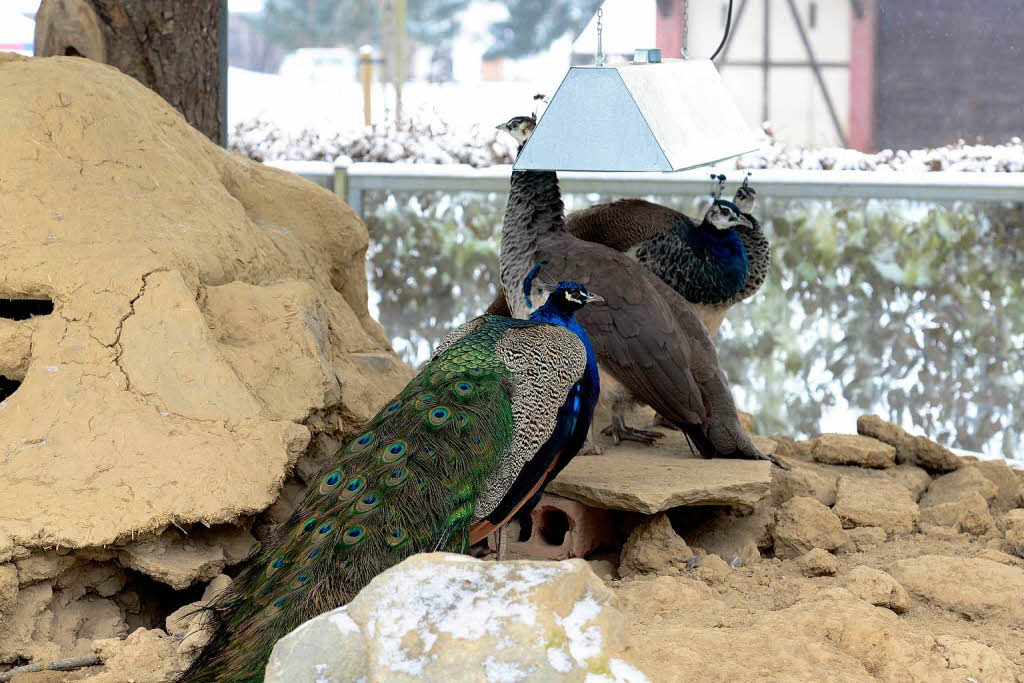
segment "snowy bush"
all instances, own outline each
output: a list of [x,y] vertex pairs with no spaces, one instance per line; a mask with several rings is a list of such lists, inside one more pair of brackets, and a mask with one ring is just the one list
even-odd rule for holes
[[[515,149],[511,139],[495,130],[476,127],[458,130],[439,123],[414,120],[400,125],[370,126],[360,132],[324,134],[308,129],[291,134],[266,121],[254,119],[237,124],[231,136],[230,148],[254,160],[333,160],[343,154],[360,161],[448,164],[459,163],[479,167],[513,163]],[[1024,145],[1019,137],[998,145],[957,143],[939,148],[911,150],[885,150],[872,154],[844,148],[803,148],[786,145],[774,137],[769,124],[764,124],[760,152],[745,155],[730,162],[738,169],[778,168],[818,170],[1024,172]],[[728,168],[729,160],[715,166]]]

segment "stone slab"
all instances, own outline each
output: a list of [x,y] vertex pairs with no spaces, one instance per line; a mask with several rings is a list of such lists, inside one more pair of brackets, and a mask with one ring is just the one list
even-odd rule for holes
[[710,505],[751,508],[769,493],[771,481],[771,464],[766,461],[723,459],[708,460],[681,456],[650,448],[619,447],[607,449],[602,455],[576,457],[548,487],[549,492],[597,507],[653,514],[678,506],[706,506]]

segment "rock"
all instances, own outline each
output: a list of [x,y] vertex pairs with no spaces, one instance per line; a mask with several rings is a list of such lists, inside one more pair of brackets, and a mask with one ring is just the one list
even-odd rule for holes
[[1010,552],[1019,557],[1024,558],[1024,509],[1015,509],[1010,511],[1001,518],[1001,523],[1005,537],[1005,542]]
[[784,559],[798,557],[815,548],[820,548],[831,551],[845,544],[848,540],[839,519],[833,512],[816,500],[803,497],[797,497],[789,500],[778,509],[772,531],[776,556]]
[[848,575],[846,588],[857,597],[873,605],[887,608],[898,614],[906,612],[909,607],[909,599],[905,590],[893,577],[882,571],[860,565],[853,568]]
[[485,562],[462,556],[435,553],[415,555],[373,579],[349,604],[311,620],[277,642],[267,667],[266,683],[306,683],[356,680],[364,676],[373,681],[465,680],[467,671],[490,680],[526,680],[577,681],[596,671],[621,681],[647,681],[646,677],[630,663],[627,627],[612,592],[581,559],[558,562],[515,561],[509,562]]
[[887,541],[888,535],[884,529],[877,527],[856,527],[845,530],[850,542],[840,549],[840,553],[863,552],[879,547]]
[[168,616],[165,621],[166,632],[175,637],[178,642],[176,651],[190,659],[194,658],[200,649],[208,643],[213,634],[208,612],[201,610],[221,594],[231,583],[230,577],[222,574],[214,578],[205,590],[201,600],[183,606]]
[[701,564],[695,570],[696,575],[702,580],[709,585],[716,585],[724,582],[729,575],[733,573],[734,569],[726,560],[715,554],[708,554],[701,557]]
[[792,462],[790,471],[779,468],[771,468],[772,481],[771,485],[772,501],[776,506],[781,505],[791,498],[799,496],[813,498],[827,506],[831,506],[835,504],[838,479],[838,475],[823,471],[812,465],[798,462]]
[[949,670],[960,680],[971,681],[1020,681],[1021,678],[1011,662],[987,645],[975,641],[958,639],[952,636],[944,635],[935,638],[937,647],[947,661]]
[[997,487],[997,495],[991,502],[993,513],[1002,513],[1012,509],[1024,506],[1024,484],[1016,472],[1007,465],[1005,460],[980,461],[973,466]]
[[14,611],[17,601],[17,596],[19,587],[17,570],[15,566],[11,564],[2,564],[0,567],[0,614],[4,619],[9,618]]
[[124,565],[148,575],[178,590],[183,590],[195,583],[208,581],[219,574],[226,564],[223,551],[220,547],[213,547],[195,543],[189,539],[184,539],[174,534],[168,533],[156,539],[137,542],[122,550],[119,557]]
[[741,427],[749,434],[753,435],[756,431],[755,424],[755,419],[753,414],[738,410],[737,413]]
[[675,532],[667,515],[660,513],[641,522],[631,533],[622,550],[619,567],[619,576],[626,577],[641,574],[657,573],[672,566],[682,566],[693,553],[682,538]]
[[74,563],[74,557],[66,555],[59,555],[54,551],[42,551],[14,561],[18,569],[19,585],[24,586],[41,581],[50,580],[55,578]]
[[998,494],[998,487],[982,474],[976,466],[971,465],[963,467],[956,471],[939,477],[933,481],[920,503],[922,508],[944,503],[953,503],[973,491],[979,493],[986,502],[990,501],[996,498]]
[[[948,670],[949,663],[931,634],[889,610],[876,608],[840,589],[830,592],[810,590],[810,598],[787,607],[768,609],[751,615],[748,609],[756,592],[772,589],[755,583],[735,611],[714,594],[700,593],[685,578],[661,577],[651,580],[623,583],[618,590],[626,616],[644,638],[643,647],[637,647],[637,664],[662,680],[706,682],[715,681],[903,681],[921,683],[964,681],[967,675],[980,676],[980,671]],[[792,593],[792,583],[787,581],[784,590]],[[999,661],[1000,654],[993,652],[992,660]],[[978,678],[982,680],[1014,680],[997,678]]]
[[573,459],[569,464],[547,488],[548,492],[579,501],[594,507],[632,511],[650,515],[678,506],[726,506],[750,509],[769,493],[771,464],[765,461],[683,458],[673,453],[660,454],[646,450],[624,448],[606,454]]
[[604,581],[610,581],[615,579],[618,575],[618,569],[616,564],[609,560],[588,560],[588,563],[593,571]]
[[921,508],[920,522],[952,527],[959,531],[976,535],[987,533],[996,527],[989,510],[988,502],[976,491],[972,490],[954,502],[940,503]]
[[[23,384],[5,401],[0,449],[0,537],[32,551],[100,547],[171,525],[234,523],[267,507],[276,499],[287,474],[317,433],[348,434],[405,384],[411,372],[391,350],[385,334],[368,314],[365,252],[369,236],[357,216],[333,194],[293,175],[227,153],[190,126],[176,110],[128,75],[86,59],[0,60],[0,144],[3,296],[51,299],[55,312],[21,321],[4,321],[0,340],[32,338],[9,361],[24,366]],[[40,154],[40,139],[53,152]]]
[[892,570],[892,574],[908,592],[926,602],[973,620],[983,620],[1009,624],[1018,624],[1024,621],[1024,570],[984,559],[926,555],[897,562]]
[[883,468],[892,466],[895,462],[895,447],[871,438],[857,435],[835,434],[824,434],[812,440],[812,456],[815,461],[834,465],[854,465],[873,468]]
[[803,575],[808,577],[825,576],[831,576],[837,573],[839,569],[839,560],[833,555],[827,551],[821,548],[815,548],[801,556],[797,560],[798,565]]
[[950,472],[959,468],[962,462],[951,451],[924,437],[911,435],[901,428],[874,415],[861,415],[857,421],[857,429],[859,434],[877,439],[896,448],[896,460],[900,463],[907,463],[919,466],[930,472]]
[[[909,490],[914,501],[920,501],[923,495],[930,487],[932,480],[927,471],[918,466],[904,464],[878,471],[878,475],[882,476],[891,481],[904,487]],[[874,470],[869,473],[875,475]]]
[[187,667],[189,660],[177,653],[177,643],[161,630],[140,628],[136,630],[125,639],[118,638],[97,640],[94,644],[94,650],[105,666],[102,672],[88,679],[90,683],[123,683],[128,680],[137,683],[163,683],[174,680]]
[[977,559],[985,559],[1004,564],[1024,569],[1024,559],[1009,554],[993,548],[987,548],[977,555]]
[[48,583],[39,582],[22,588],[17,592],[14,613],[0,621],[0,664],[11,664],[23,659],[30,661],[34,659],[48,661],[57,659],[60,652],[59,646],[49,641],[49,637],[54,621],[53,613],[49,610],[53,596],[52,586]]
[[906,488],[897,484],[883,480],[868,480],[844,475],[839,481],[836,506],[832,509],[842,522],[844,527],[865,526],[876,526],[890,533],[912,531],[920,516],[919,508]]

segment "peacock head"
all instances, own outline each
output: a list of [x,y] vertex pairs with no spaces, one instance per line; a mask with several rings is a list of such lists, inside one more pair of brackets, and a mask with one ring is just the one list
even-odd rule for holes
[[749,173],[744,179],[742,184],[735,193],[733,202],[737,205],[741,212],[745,214],[750,214],[754,209],[756,202],[756,191],[748,184]]
[[533,114],[528,116],[516,116],[503,123],[496,126],[497,130],[503,131],[511,135],[522,148],[526,143],[534,131],[537,121]]
[[717,199],[709,209],[705,217],[705,222],[708,223],[716,229],[723,231],[738,228],[752,228],[752,224],[742,213],[739,207],[735,204],[727,200]]
[[567,313],[573,313],[589,303],[599,303],[604,301],[603,297],[589,292],[581,283],[567,281],[563,281],[558,283],[547,299],[544,306],[550,306]]

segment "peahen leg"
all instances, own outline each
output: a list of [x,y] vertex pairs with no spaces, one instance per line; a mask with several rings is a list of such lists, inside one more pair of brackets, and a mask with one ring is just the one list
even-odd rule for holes
[[595,438],[593,425],[591,425],[586,439],[578,454],[579,456],[594,455],[603,455],[603,450],[597,443]]
[[620,414],[615,414],[612,418],[612,423],[607,427],[602,430],[602,434],[611,436],[615,444],[618,445],[625,440],[634,441],[648,445],[654,444],[656,440],[664,437],[664,434],[656,431],[634,428],[626,425],[624,417]]
[[506,558],[508,546],[508,533],[509,535],[508,525],[506,524],[499,529],[496,536],[496,548],[497,560],[501,561]]

